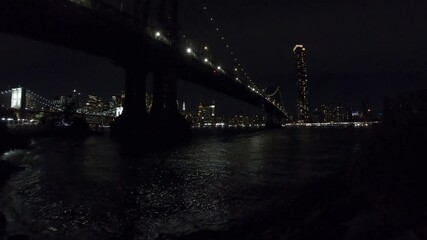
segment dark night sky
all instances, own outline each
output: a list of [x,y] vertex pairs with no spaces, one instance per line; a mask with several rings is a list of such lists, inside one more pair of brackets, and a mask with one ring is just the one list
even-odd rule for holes
[[[181,0],[181,24],[184,33],[201,42],[209,42],[215,59],[221,59],[224,66],[230,66],[230,56],[223,55],[225,44],[229,44],[236,53],[242,64],[255,82],[261,87],[281,86],[286,106],[292,113],[295,108],[296,85],[295,72],[295,62],[292,50],[295,44],[304,44],[307,49],[307,60],[309,76],[309,101],[312,108],[324,103],[340,103],[347,106],[359,108],[363,99],[372,104],[380,112],[382,96],[387,95],[395,95],[402,91],[427,87],[427,32],[424,27],[427,22],[426,5],[423,1],[346,1],[272,0],[266,1],[244,0],[209,0],[201,1]],[[111,60],[100,58],[76,51],[6,35],[0,35],[0,90],[6,89],[10,86],[23,85],[49,98],[70,93],[75,87],[85,94],[96,94],[106,97],[120,91],[124,85],[124,71],[113,64]],[[215,99],[219,109],[226,113],[242,111],[252,111],[250,107],[219,94],[180,82],[180,99],[186,100],[188,106],[193,107],[200,101],[207,102]],[[215,24],[221,28],[221,35],[216,34],[214,26],[208,21],[208,15],[215,18]],[[208,8],[206,16],[202,9],[205,4]],[[222,36],[226,37],[225,41],[218,40]]]

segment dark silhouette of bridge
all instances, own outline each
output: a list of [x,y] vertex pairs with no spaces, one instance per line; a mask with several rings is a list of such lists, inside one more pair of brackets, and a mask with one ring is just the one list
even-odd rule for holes
[[[149,132],[153,134],[163,134],[167,132],[173,135],[178,135],[185,132],[190,126],[178,112],[176,100],[176,83],[178,78],[236,98],[265,110],[269,120],[269,125],[279,124],[281,119],[288,117],[285,109],[273,96],[267,95],[259,91],[253,86],[243,83],[233,71],[214,66],[208,59],[201,60],[191,53],[191,49],[182,48],[178,34],[178,0],[166,0],[154,1],[159,4],[154,6],[150,0],[40,0],[0,0],[0,32],[17,35],[82,51],[99,56],[113,59],[116,64],[124,68],[126,72],[126,95],[123,115],[115,121],[112,127],[113,132],[119,134],[139,134]],[[152,109],[148,115],[145,101],[146,83],[146,76],[151,73],[154,79]],[[155,20],[157,24],[156,29],[151,28],[148,23],[154,11],[158,14]]]

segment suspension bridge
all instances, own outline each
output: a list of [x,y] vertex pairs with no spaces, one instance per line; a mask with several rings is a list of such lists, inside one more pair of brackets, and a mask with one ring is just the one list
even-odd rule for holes
[[[279,125],[282,119],[291,119],[284,107],[280,87],[272,94],[268,94],[254,83],[239,64],[235,66],[221,66],[211,57],[195,49],[186,41],[182,41],[178,20],[178,0],[162,0],[158,1],[144,0],[0,0],[0,32],[22,36],[28,38],[82,51],[113,60],[126,71],[125,91],[126,95],[123,114],[112,124],[116,132],[125,135],[148,131],[142,127],[147,121],[158,128],[155,133],[180,134],[189,126],[178,112],[176,101],[176,83],[178,79],[196,84],[230,96],[263,109],[268,117],[268,125]],[[146,77],[151,73],[154,79],[152,107],[148,114],[145,101]]]

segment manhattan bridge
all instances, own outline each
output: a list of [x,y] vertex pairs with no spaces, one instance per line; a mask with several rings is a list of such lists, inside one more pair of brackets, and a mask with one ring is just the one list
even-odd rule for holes
[[[189,125],[179,113],[177,103],[177,80],[186,81],[235,98],[264,110],[267,116],[269,126],[278,126],[284,121],[289,121],[290,117],[284,107],[281,92],[279,88],[271,95],[254,83],[231,50],[230,54],[235,65],[221,66],[218,60],[214,59],[206,46],[194,44],[197,40],[193,39],[189,40],[180,28],[179,22],[180,8],[177,0],[12,0],[0,0],[0,32],[20,36],[69,48],[110,59],[125,70],[126,75],[125,86],[125,98],[123,114],[112,123],[112,132],[122,135],[147,133],[163,135],[167,133],[178,134],[185,132]],[[153,100],[151,109],[147,112],[145,100],[146,80],[150,73],[153,77]],[[61,111],[42,97],[29,91],[34,99],[41,99],[51,111]],[[92,113],[96,115],[113,115],[113,110],[100,113]],[[147,125],[154,126],[147,129]]]

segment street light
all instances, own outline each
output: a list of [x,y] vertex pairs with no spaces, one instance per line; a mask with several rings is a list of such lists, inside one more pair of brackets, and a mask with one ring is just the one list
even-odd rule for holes
[[186,52],[187,50],[187,53],[190,53],[188,54],[192,53],[192,49],[191,48],[187,48]]
[[156,32],[155,35],[156,37],[160,37],[161,35],[161,33],[160,32]]
[[206,58],[205,57],[204,62],[208,62],[208,59]]

